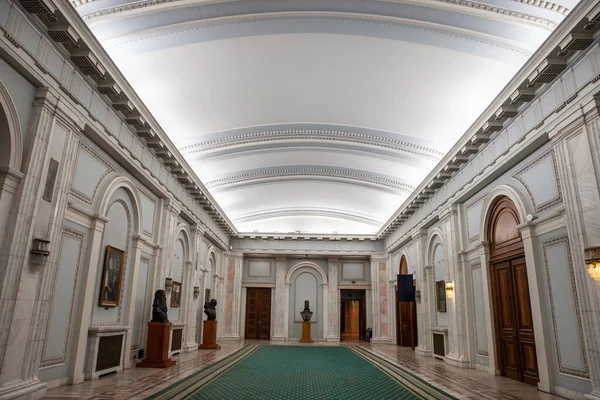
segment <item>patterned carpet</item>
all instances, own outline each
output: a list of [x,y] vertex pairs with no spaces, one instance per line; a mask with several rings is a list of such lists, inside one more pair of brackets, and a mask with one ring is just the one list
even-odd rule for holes
[[250,345],[217,363],[212,365],[148,398],[154,400],[177,399],[359,399],[454,399],[453,397],[419,379],[419,378],[357,346],[341,347],[321,347]]

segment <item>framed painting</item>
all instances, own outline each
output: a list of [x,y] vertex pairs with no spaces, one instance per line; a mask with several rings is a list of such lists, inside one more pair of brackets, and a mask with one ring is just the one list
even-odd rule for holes
[[446,302],[446,294],[445,281],[437,281],[435,286],[436,290],[436,308],[438,312],[445,312],[447,311]]
[[210,289],[205,289],[205,294],[204,299],[205,303],[208,303],[210,300],[210,293],[211,293]]
[[105,256],[101,282],[99,305],[101,307],[117,307],[119,304],[123,269],[125,256],[125,252],[111,246],[106,246]]
[[180,307],[182,288],[182,283],[173,281],[172,285],[172,289],[171,296],[170,307]]

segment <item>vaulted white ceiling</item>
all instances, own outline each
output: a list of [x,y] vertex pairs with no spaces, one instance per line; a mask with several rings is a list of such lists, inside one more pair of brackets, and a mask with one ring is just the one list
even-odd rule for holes
[[563,18],[578,1],[498,0],[469,1],[463,0],[218,0],[154,0],[135,2],[124,0],[99,0],[74,4],[139,95],[240,232],[292,232],[356,234],[375,234]]

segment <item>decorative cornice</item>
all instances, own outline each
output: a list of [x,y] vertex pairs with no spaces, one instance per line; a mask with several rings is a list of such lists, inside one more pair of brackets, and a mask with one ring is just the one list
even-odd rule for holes
[[242,134],[215,139],[188,145],[178,148],[182,155],[187,156],[197,153],[207,152],[234,146],[272,142],[305,140],[316,141],[320,140],[327,141],[346,142],[380,147],[396,151],[407,152],[426,159],[437,162],[443,157],[444,153],[433,149],[406,141],[397,140],[372,134],[366,134],[354,132],[334,130],[314,129],[290,129],[288,130],[279,130],[265,131]]
[[[490,5],[467,0],[433,0],[431,1],[442,3],[484,11],[543,25],[553,29],[557,26],[555,23],[547,19],[516,11]],[[158,5],[180,2],[183,0],[145,0],[107,8],[82,15],[82,19],[86,21],[105,16]],[[565,8],[545,1],[529,0],[512,0],[517,2],[535,6],[556,11],[563,15],[569,10]],[[97,1],[95,0],[72,0],[71,2],[76,9],[80,5]],[[538,5],[538,3],[548,4],[546,6]],[[567,11],[558,11],[563,9]]]
[[570,10],[570,9],[558,4],[546,1],[540,0],[511,0],[513,1],[524,4],[556,12],[562,15],[566,15]]
[[369,216],[345,212],[340,210],[320,208],[281,208],[279,209],[272,209],[249,213],[245,214],[233,219],[234,223],[248,222],[266,219],[282,217],[309,216],[316,216],[340,219],[358,222],[378,227],[383,223]]
[[206,182],[205,186],[210,189],[267,179],[292,177],[318,177],[344,179],[369,183],[407,192],[411,194],[415,187],[400,181],[376,175],[358,172],[322,167],[298,167],[296,168],[280,168],[246,173],[235,175]]

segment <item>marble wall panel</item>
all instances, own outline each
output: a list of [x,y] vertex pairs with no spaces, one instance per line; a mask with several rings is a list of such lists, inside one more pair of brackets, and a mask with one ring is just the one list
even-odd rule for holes
[[377,262],[378,267],[379,299],[379,309],[380,313],[379,318],[379,331],[380,337],[387,337],[389,333],[389,326],[388,303],[388,290],[387,273],[386,262]]
[[476,351],[478,355],[484,356],[488,356],[488,348],[485,314],[483,292],[483,281],[482,277],[481,264],[476,264],[471,266],[472,288],[472,299],[474,306],[475,337],[476,341]]
[[28,125],[31,114],[35,93],[35,87],[3,60],[0,57],[0,81],[6,88],[17,111],[22,136],[25,137],[28,131]]
[[73,182],[72,193],[79,199],[90,205],[102,180],[112,169],[98,154],[82,143],[78,150],[75,175]]
[[[184,274],[184,266],[186,258],[185,250],[185,246],[182,238],[180,236],[175,242],[173,248],[172,263],[171,272],[169,277],[175,282],[186,284],[183,280]],[[171,298],[173,291],[172,290],[167,292],[167,302],[169,307],[168,312],[169,320],[173,322],[178,322],[181,318],[181,306],[177,307],[171,307]]]
[[143,331],[144,327],[148,321],[146,317],[148,311],[151,307],[152,298],[147,298],[146,294],[148,286],[148,275],[150,267],[150,259],[146,258],[140,260],[138,276],[137,289],[135,300],[135,309],[132,336],[132,347],[137,348],[145,347],[143,341]]
[[366,281],[367,274],[366,273],[366,262],[345,262],[345,261],[341,263],[341,267],[340,281],[359,281],[363,282]]
[[553,151],[549,151],[532,162],[514,175],[514,178],[521,182],[531,197],[537,212],[540,212],[562,202],[562,195],[558,179],[558,175]]
[[140,191],[140,199],[142,211],[142,228],[145,233],[152,237],[154,230],[155,213],[156,207],[156,201],[148,195]]

